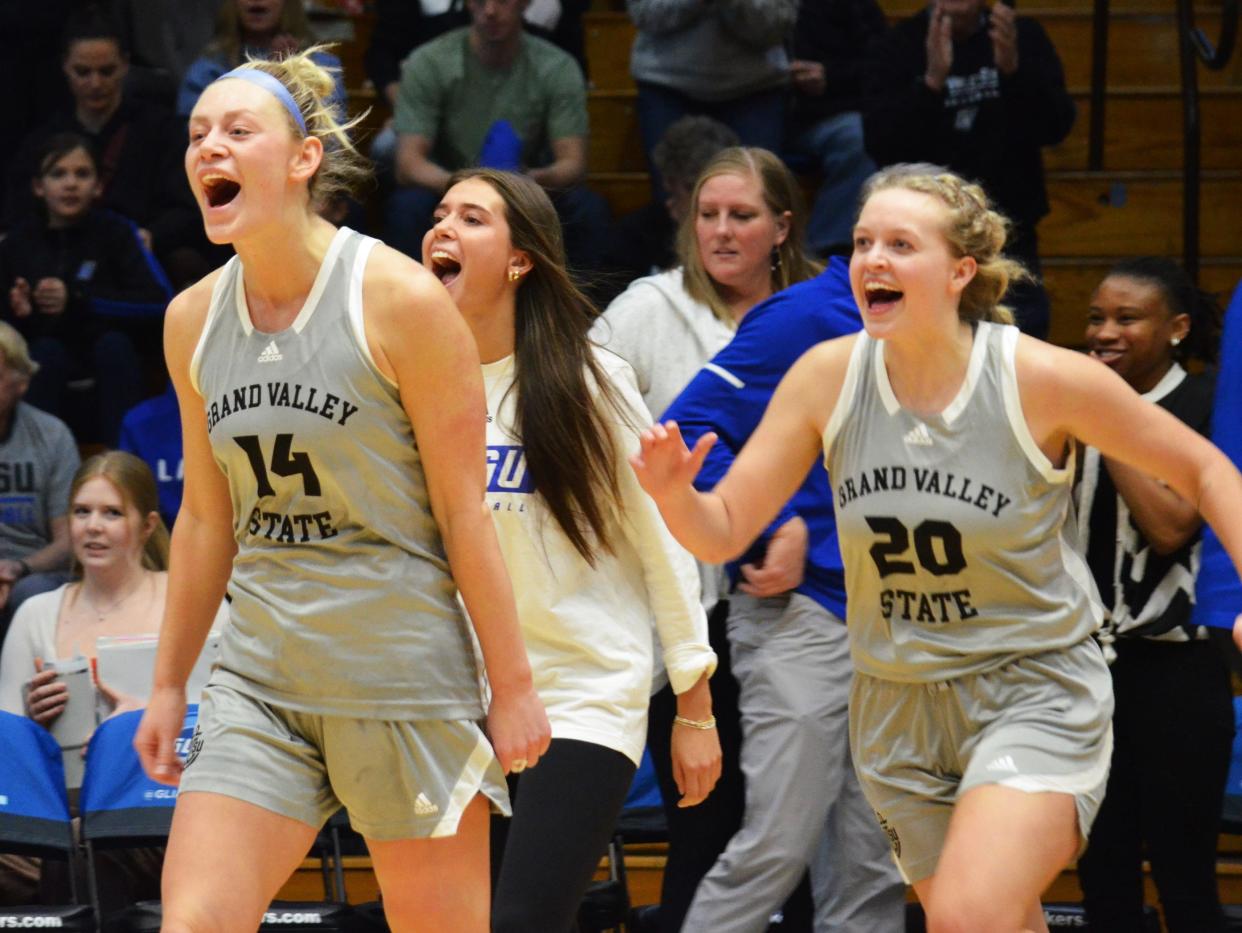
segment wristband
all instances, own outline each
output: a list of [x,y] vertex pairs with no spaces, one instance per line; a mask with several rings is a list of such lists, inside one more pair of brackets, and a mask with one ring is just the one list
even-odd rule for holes
[[19,579],[28,576],[32,573],[32,569],[24,559],[16,559],[16,562],[20,567]]
[[693,720],[679,715],[675,715],[673,721],[677,724],[704,731],[716,728],[716,719],[714,715],[709,716],[706,720]]

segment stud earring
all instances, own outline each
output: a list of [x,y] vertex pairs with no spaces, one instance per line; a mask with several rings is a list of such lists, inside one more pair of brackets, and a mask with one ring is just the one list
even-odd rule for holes
[[508,273],[508,280],[511,282],[517,282],[521,278],[522,274],[517,268],[511,268]]
[[1175,347],[1179,345],[1182,339],[1180,336],[1175,336],[1170,339],[1170,344]]

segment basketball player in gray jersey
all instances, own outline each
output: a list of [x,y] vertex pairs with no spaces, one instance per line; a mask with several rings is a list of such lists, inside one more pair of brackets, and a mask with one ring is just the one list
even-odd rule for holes
[[933,166],[895,166],[872,177],[855,231],[850,281],[864,321],[864,333],[827,342],[809,351],[785,376],[761,424],[728,473],[710,494],[696,493],[690,484],[714,438],[709,434],[687,451],[674,422],[648,430],[633,466],[678,538],[700,559],[719,562],[740,551],[775,516],[822,451],[830,474],[846,576],[851,650],[857,670],[850,706],[852,748],[863,787],[936,931],[1047,931],[1038,896],[1082,845],[1101,799],[1110,755],[1112,701],[1108,671],[1091,635],[1099,620],[1097,596],[1065,529],[1076,440],[1154,475],[1195,505],[1216,530],[1237,565],[1242,565],[1242,477],[1219,451],[1165,411],[1145,402],[1114,374],[1087,358],[1019,335],[998,301],[1020,267],[1001,256],[1006,226],[979,188]]
[[[367,840],[393,930],[488,929],[488,810],[509,810],[502,772],[534,765],[550,741],[547,718],[535,692],[497,539],[484,506],[484,395],[474,341],[443,287],[419,266],[379,244],[320,219],[314,207],[359,172],[357,156],[327,102],[333,79],[305,54],[236,68],[205,90],[191,114],[186,169],[212,241],[234,245],[238,257],[175,299],[168,312],[165,348],[180,403],[185,449],[185,496],[174,534],[167,604],[151,700],[136,741],[148,774],[181,786],[163,876],[163,931],[255,930],[275,893],[303,857],[323,821],[342,804]],[[184,713],[184,684],[227,586],[232,604],[220,662],[205,693],[184,772],[173,751]],[[471,633],[455,599],[458,587],[473,619],[492,691],[486,735]]]

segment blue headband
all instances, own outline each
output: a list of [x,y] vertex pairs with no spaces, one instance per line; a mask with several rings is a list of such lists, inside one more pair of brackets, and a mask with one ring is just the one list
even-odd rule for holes
[[224,74],[216,81],[232,78],[244,80],[264,89],[277,98],[297,124],[303,136],[308,135],[305,119],[291,94],[281,81],[270,74],[257,68],[241,66]]

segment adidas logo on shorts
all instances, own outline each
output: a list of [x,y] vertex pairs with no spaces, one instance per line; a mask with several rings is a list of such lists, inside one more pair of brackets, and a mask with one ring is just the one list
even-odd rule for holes
[[904,435],[903,440],[905,444],[919,446],[932,446],[934,441],[926,425],[920,422],[912,429]]
[[414,808],[416,815],[423,816],[433,815],[439,813],[439,808],[426,797],[424,793],[420,792],[417,796],[414,804]]
[[1002,755],[991,762],[986,766],[986,770],[991,771],[1005,771],[1015,773],[1019,771],[1011,755]]
[[283,356],[280,352],[274,340],[272,340],[260,354],[257,359],[258,363],[274,362],[282,360]]

